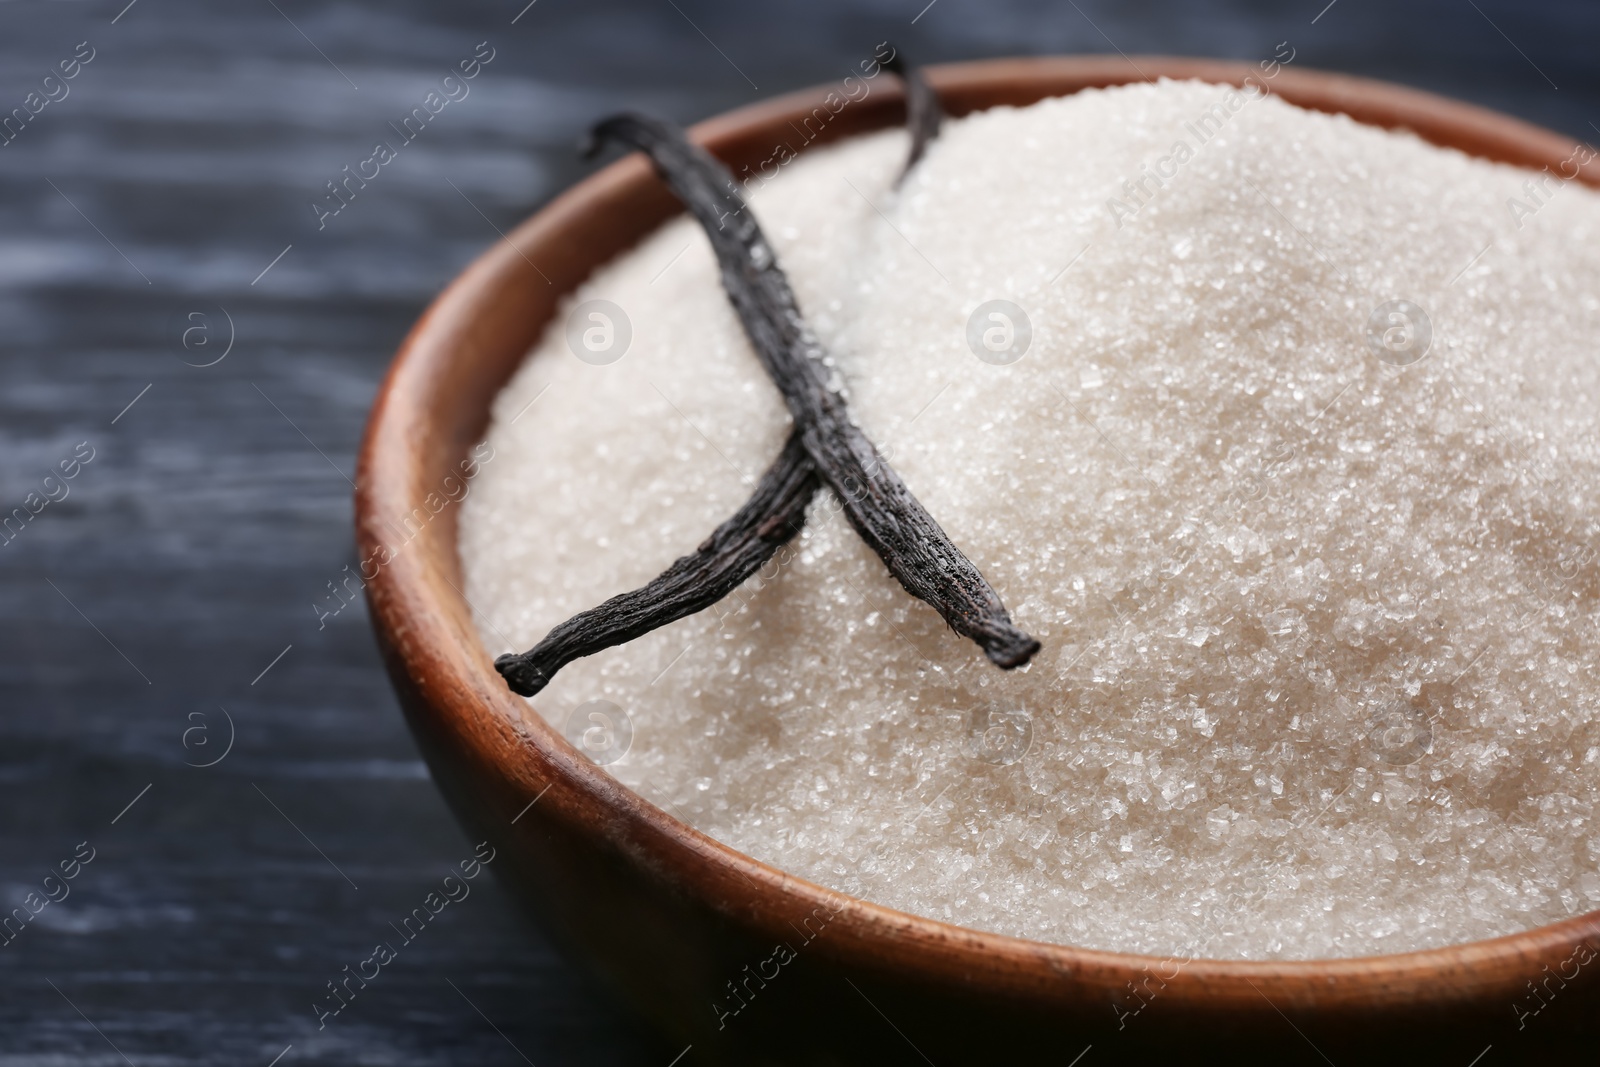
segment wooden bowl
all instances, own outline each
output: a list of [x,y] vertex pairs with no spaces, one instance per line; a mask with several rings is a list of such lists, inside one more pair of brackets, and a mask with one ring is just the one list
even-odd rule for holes
[[[495,843],[498,870],[561,946],[706,1063],[1003,1063],[1028,1055],[1067,1065],[1092,1045],[1085,1067],[1190,1051],[1228,1057],[1228,1062],[1467,1063],[1492,1045],[1483,1067],[1548,1053],[1595,1034],[1600,998],[1600,912],[1489,941],[1392,956],[1295,962],[1162,959],[1032,942],[932,921],[833,892],[754,860],[703,835],[616,783],[506,689],[478,637],[460,587],[455,512],[440,490],[484,433],[491,401],[545,330],[565,293],[680,209],[639,156],[631,155],[573,187],[482,255],[431,306],[404,342],[377,399],[361,451],[356,514],[371,614],[395,687],[437,783],[473,837]],[[1554,170],[1573,154],[1573,142],[1507,117],[1403,87],[1285,67],[1269,85],[1289,102],[1416,134],[1479,157]],[[961,113],[1152,77],[1195,78],[1238,85],[1261,72],[1254,65],[1155,57],[1078,57],[991,61],[936,67],[929,73],[949,111]],[[695,126],[693,136],[734,168],[766,159],[825,96],[821,87],[747,107]],[[902,122],[903,101],[890,76],[826,125],[821,142]],[[1587,165],[1580,180],[1600,186],[1600,164]]]

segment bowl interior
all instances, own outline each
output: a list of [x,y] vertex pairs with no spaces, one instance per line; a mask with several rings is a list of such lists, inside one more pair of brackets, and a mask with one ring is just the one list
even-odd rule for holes
[[[821,904],[839,913],[828,951],[841,958],[892,969],[915,968],[926,979],[976,980],[1022,996],[1061,986],[1065,974],[1079,990],[1117,989],[1152,965],[1152,958],[1039,943],[968,930],[841,896],[759,863],[699,833],[615,783],[506,689],[478,638],[461,586],[454,508],[429,504],[485,431],[491,401],[544,331],[565,293],[680,209],[635,154],[606,168],[564,194],[480,257],[436,300],[409,334],[380,392],[362,448],[356,520],[362,559],[377,571],[367,587],[375,627],[424,750],[450,751],[466,790],[509,813],[538,798],[541,814],[645,863],[662,882],[758,929],[778,929],[778,915],[804,913]],[[1240,85],[1252,77],[1292,103],[1387,128],[1408,128],[1430,142],[1496,161],[1553,169],[1572,154],[1572,142],[1504,116],[1401,87],[1283,66],[1268,80],[1262,65],[1152,57],[1082,57],[993,61],[934,68],[929,73],[947,109],[956,114],[1161,76]],[[1510,993],[1542,963],[1562,959],[1581,939],[1600,940],[1600,912],[1503,938],[1404,955],[1319,961],[1188,961],[1163,995],[1242,1003],[1272,989],[1292,1003],[1423,1001]],[[695,126],[692,136],[736,169],[768,158],[829,91],[824,86],[748,107]],[[814,144],[902,122],[903,98],[885,77],[863,98],[840,111]],[[1581,167],[1579,180],[1600,187],[1600,161]]]

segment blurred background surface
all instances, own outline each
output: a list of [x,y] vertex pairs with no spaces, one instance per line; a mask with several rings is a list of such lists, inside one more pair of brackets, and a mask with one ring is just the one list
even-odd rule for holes
[[[384,677],[360,602],[335,610],[334,587],[353,571],[350,477],[366,411],[393,351],[426,302],[484,247],[586,171],[572,147],[592,120],[627,106],[687,121],[836,76],[886,38],[916,62],[1049,53],[1162,53],[1260,59],[1288,40],[1296,64],[1389,79],[1500,109],[1579,139],[1600,140],[1600,70],[1588,53],[1600,27],[1600,4],[1469,0],[1291,2],[894,0],[746,4],[709,0],[308,3],[304,0],[0,2],[0,112],[37,109],[0,150],[0,512],[56,496],[0,543],[0,900],[16,908],[86,841],[95,858],[0,953],[0,1064],[127,1064],[617,1064],[665,1066],[678,1054],[557,956],[489,878],[478,879],[324,1030],[312,1006],[472,850],[431,785]],[[360,161],[457,63],[493,53],[476,78],[337,215],[319,219],[309,205]],[[45,476],[87,449],[93,456],[65,483]],[[77,58],[77,75],[63,84],[42,79]]]

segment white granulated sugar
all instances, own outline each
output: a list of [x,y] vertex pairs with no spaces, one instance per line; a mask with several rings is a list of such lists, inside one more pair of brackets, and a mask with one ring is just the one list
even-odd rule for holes
[[[1504,934],[1600,907],[1600,573],[1592,558],[1600,490],[1600,198],[1574,184],[1524,190],[1529,174],[1266,98],[1229,110],[1224,87],[1166,82],[1098,91],[949,122],[900,192],[891,187],[907,143],[897,130],[802,156],[752,198],[817,332],[836,354],[859,421],[1044,648],[1028,671],[1002,673],[897,586],[822,494],[796,547],[719,608],[566,668],[532,705],[560,727],[578,704],[603,697],[626,710],[633,749],[609,770],[645,796],[731,846],[807,879],[893,907],[981,929],[1101,949],[1232,958],[1307,958],[1400,952]],[[487,463],[461,515],[466,587],[490,653],[530,647],[560,620],[651,578],[734,511],[780,446],[790,422],[727,304],[704,236],[680,217],[594,276],[573,299],[613,300],[632,320],[632,347],[609,367],[575,359],[559,322],[496,402]],[[1031,347],[1009,366],[979,360],[967,342],[967,317],[989,299],[1014,301],[1032,321]],[[1428,315],[1432,348],[1415,363],[1369,342],[1369,315],[1398,298]]]

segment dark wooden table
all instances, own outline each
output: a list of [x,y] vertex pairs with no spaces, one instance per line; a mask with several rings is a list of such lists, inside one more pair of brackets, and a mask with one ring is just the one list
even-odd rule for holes
[[[0,950],[0,1063],[153,1064],[643,1064],[665,1067],[681,1050],[652,1036],[529,928],[491,878],[481,877],[323,1030],[311,1005],[473,850],[437,798],[387,687],[360,604],[319,619],[352,554],[349,480],[366,410],[392,351],[427,300],[479,250],[583,172],[571,146],[592,119],[627,105],[686,120],[836,75],[886,37],[922,61],[1035,52],[1160,52],[1260,58],[1286,39],[1300,64],[1387,77],[1495,106],[1581,137],[1599,137],[1595,5],[1484,0],[1299,2],[990,3],[973,0],[745,5],[718,0],[475,2],[83,0],[0,5],[0,109],[23,108],[0,152],[0,306],[5,326],[0,395],[0,606],[0,895],[30,917]],[[326,183],[362,162],[460,61],[492,52],[492,59],[374,176],[336,216],[317,218]],[[90,848],[94,858],[68,883],[46,877]],[[74,78],[45,81],[66,60]]]

